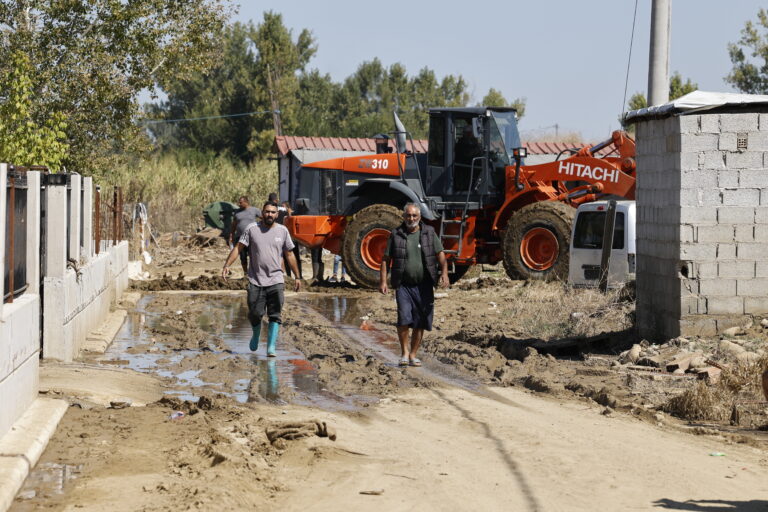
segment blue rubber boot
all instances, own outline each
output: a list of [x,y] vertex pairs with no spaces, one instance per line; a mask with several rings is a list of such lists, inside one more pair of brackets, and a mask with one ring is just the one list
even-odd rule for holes
[[259,342],[261,331],[261,323],[258,324],[251,327],[253,332],[251,339],[249,347],[251,351],[258,351]]
[[267,352],[267,357],[277,357],[275,352],[279,329],[280,324],[276,322],[269,322],[268,329]]

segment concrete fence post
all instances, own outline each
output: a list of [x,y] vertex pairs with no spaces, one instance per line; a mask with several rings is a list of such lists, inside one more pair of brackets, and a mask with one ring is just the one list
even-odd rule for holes
[[77,174],[71,174],[70,178],[69,225],[69,231],[70,235],[69,244],[69,257],[79,263],[80,261],[80,220],[81,210],[80,206],[81,200],[81,176]]
[[93,178],[91,177],[84,177],[82,182],[83,190],[83,205],[82,209],[83,215],[83,256],[86,262],[90,261],[94,255],[93,242]]
[[[0,164],[0,268],[4,272],[0,277],[0,300],[4,297],[5,293],[4,286],[4,275],[6,263],[5,256],[6,222],[6,205],[7,183],[7,164]],[[0,320],[2,317],[2,312],[4,299],[0,301]],[[10,269],[11,273],[14,270]]]
[[62,175],[50,175],[46,188],[46,210],[45,223],[46,241],[45,246],[46,250],[45,257],[45,277],[53,277],[60,278],[64,276],[66,271],[67,257],[66,237],[67,229],[67,208],[66,181],[52,180],[52,176],[58,178]]
[[42,175],[40,171],[27,171],[27,200],[26,271],[28,292],[34,294],[39,294],[41,277],[40,269],[41,205],[41,181]]

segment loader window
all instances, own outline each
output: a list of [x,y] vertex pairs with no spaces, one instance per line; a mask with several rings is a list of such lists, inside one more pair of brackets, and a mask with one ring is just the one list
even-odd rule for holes
[[[592,212],[581,212],[578,216],[574,233],[574,237],[573,244],[575,249],[602,249],[602,240],[606,213],[603,211],[594,211]],[[614,236],[612,249],[617,250],[624,249],[625,220],[625,216],[623,212],[617,212],[614,230]]]
[[[482,170],[482,161],[475,161],[475,158],[484,156],[482,141],[475,137],[473,131],[471,118],[458,118],[454,120],[454,176],[453,185],[455,191],[466,191],[473,185],[477,183],[480,174]],[[474,168],[473,161],[475,162]]]
[[430,124],[428,154],[428,165],[436,167],[445,167],[445,150],[444,146],[445,136],[445,119],[440,116],[430,116]]

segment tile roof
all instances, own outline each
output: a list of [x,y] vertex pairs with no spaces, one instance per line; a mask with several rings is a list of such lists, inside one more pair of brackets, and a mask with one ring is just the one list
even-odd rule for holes
[[[376,152],[374,139],[368,138],[316,137],[288,136],[276,136],[274,147],[280,156],[284,156],[290,151],[298,149],[310,149],[356,151]],[[528,153],[533,155],[558,154],[562,151],[573,148],[577,149],[593,144],[573,144],[562,142],[553,142],[538,141],[534,142],[523,142],[523,146],[528,149]],[[415,152],[420,153],[427,152],[428,140],[414,140]],[[603,150],[597,153],[602,156],[610,153],[610,151]],[[412,151],[411,142],[407,140],[407,148]],[[393,147],[394,142],[390,139],[390,146]]]

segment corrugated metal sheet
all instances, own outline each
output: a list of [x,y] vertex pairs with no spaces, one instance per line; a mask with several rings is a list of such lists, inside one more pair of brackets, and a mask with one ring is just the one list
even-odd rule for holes
[[[336,151],[357,151],[374,153],[376,149],[374,139],[364,138],[318,137],[286,136],[277,136],[275,140],[275,148],[281,158],[291,151],[300,149]],[[524,142],[523,146],[527,148],[529,155],[556,155],[565,150],[574,148],[578,149],[594,144],[571,144],[563,142],[555,142],[538,141],[534,142]],[[427,153],[428,140],[414,140],[415,153]],[[611,152],[604,150],[597,153],[603,156]],[[408,150],[413,150],[409,140],[407,144]],[[390,140],[390,147],[394,147],[394,141]]]

